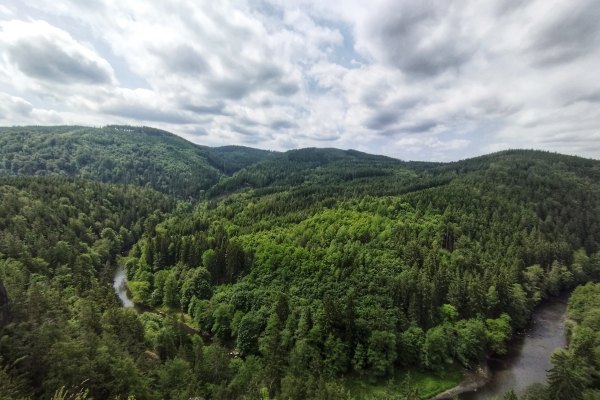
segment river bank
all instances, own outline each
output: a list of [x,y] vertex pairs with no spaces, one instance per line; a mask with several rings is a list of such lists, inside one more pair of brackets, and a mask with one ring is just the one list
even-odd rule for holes
[[[533,384],[545,382],[547,370],[551,367],[550,356],[555,349],[566,346],[566,339],[564,329],[568,292],[561,296],[549,300],[537,307],[533,314],[528,329],[516,335],[508,345],[509,353],[501,357],[492,357],[473,371],[466,372],[461,380],[460,375],[445,373],[441,376],[425,375],[413,372],[412,383],[421,389],[421,393],[431,400],[445,400],[457,397],[462,400],[488,400],[502,395],[511,389],[518,393]],[[399,388],[389,387],[403,384],[404,375],[401,379],[395,379],[382,383],[367,383],[358,379],[348,385],[351,392],[365,396],[364,398],[379,398]],[[136,305],[129,296],[125,268],[118,266],[115,273],[113,286],[124,307],[136,307],[141,312],[152,312],[168,317],[165,312],[153,308]],[[202,335],[204,339],[210,341],[210,335],[201,332],[182,322],[188,333]],[[397,381],[397,385],[390,385],[390,381]]]
[[471,371],[466,372],[464,377],[460,384],[433,397],[429,400],[445,400],[450,399],[467,392],[471,392],[477,390],[485,385],[490,380],[491,374],[490,367],[486,363]]
[[547,370],[551,369],[550,356],[558,348],[565,347],[567,343],[564,328],[564,324],[566,317],[566,309],[569,292],[558,297],[551,299],[536,308],[534,312],[528,329],[514,337],[508,345],[509,351],[505,356],[489,358],[485,364],[474,371],[467,373],[459,385],[435,396],[430,400],[444,400],[453,398],[457,395],[460,400],[488,400],[501,396],[509,390],[519,393],[532,384],[545,382]]

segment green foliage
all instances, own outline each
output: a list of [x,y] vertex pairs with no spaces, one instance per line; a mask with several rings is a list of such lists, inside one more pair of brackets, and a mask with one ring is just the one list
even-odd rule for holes
[[31,127],[0,128],[0,175],[55,175],[86,178],[109,183],[125,183],[151,187],[157,190],[183,199],[200,198],[203,192],[218,182],[223,174],[229,175],[249,165],[270,157],[272,153],[266,151],[235,146],[216,148],[195,145],[168,132],[148,127],[118,126],[114,125],[101,128],[92,128],[72,126],[54,127]]
[[495,353],[501,355],[506,353],[506,342],[509,338],[511,333],[510,317],[506,314],[502,314],[498,319],[488,319],[486,322],[487,328],[486,335],[487,342],[488,340],[490,350]]
[[591,383],[590,371],[588,366],[582,363],[580,359],[574,355],[564,350],[560,349],[555,352],[552,356],[552,362],[553,366],[548,374],[548,386],[551,400],[565,399],[563,400],[575,400],[582,399],[583,389]]
[[89,392],[89,396],[107,398],[132,395],[148,399],[147,382],[134,362],[144,348],[143,329],[134,312],[122,309],[110,285],[115,263],[125,240],[138,240],[142,235],[145,221],[152,216],[159,218],[173,207],[173,201],[151,190],[50,177],[0,178],[0,248],[0,281],[4,282],[10,302],[10,323],[0,328],[0,354],[5,366],[0,369],[10,382],[5,387],[13,392],[14,397],[40,397],[75,398]]
[[[547,375],[547,386],[535,385],[531,387],[521,396],[521,400],[551,400],[566,399],[583,400],[599,398],[597,388],[600,384],[600,314],[599,310],[600,302],[600,283],[589,283],[578,287],[574,290],[569,299],[567,312],[569,324],[567,325],[569,341],[568,349],[557,349],[551,356],[552,366]],[[576,258],[581,262],[585,258],[580,251]]]
[[[588,389],[596,389],[600,383],[600,328],[600,287],[599,283],[589,283],[575,289],[569,300],[568,315],[575,323],[570,332],[570,341],[568,350],[559,350],[552,355],[552,367],[548,374],[549,398],[554,399],[562,398],[567,399],[574,399],[593,398],[593,391]],[[584,258],[581,254],[577,258]]]
[[[512,331],[526,327],[532,308],[546,297],[600,276],[600,164],[594,161],[539,152],[510,151],[449,164],[409,163],[353,151],[306,149],[279,154],[244,148],[210,149],[190,144],[167,133],[147,128],[107,127],[99,130],[75,127],[4,128],[0,132],[0,175],[62,175],[151,187],[180,198],[203,199],[195,204],[179,203],[153,190],[56,177],[0,178],[0,279],[10,301],[2,301],[0,328],[0,378],[17,397],[47,398],[63,388],[85,388],[94,399],[133,396],[139,399],[178,398],[349,398],[341,379],[360,379],[378,387],[389,378],[408,390],[396,393],[405,398],[433,395],[459,379],[462,368],[473,368],[488,352],[503,353]],[[576,390],[589,397],[597,386],[597,332],[600,326],[595,286],[576,290],[569,311],[575,323],[567,356],[556,356],[550,385],[561,391]],[[147,312],[122,311],[110,285],[116,263],[126,267],[132,299]],[[411,368],[411,379],[396,379],[396,370]]]
[[379,331],[372,331],[368,344],[367,357],[368,362],[375,376],[384,376],[393,372],[393,364],[396,358],[396,339],[394,333]]

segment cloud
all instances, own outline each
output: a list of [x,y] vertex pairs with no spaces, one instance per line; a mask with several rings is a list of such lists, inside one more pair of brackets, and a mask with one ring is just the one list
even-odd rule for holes
[[471,35],[468,25],[463,24],[461,9],[464,4],[437,0],[426,0],[418,2],[404,1],[391,1],[382,5],[368,20],[363,28],[367,37],[361,44],[373,57],[399,69],[406,74],[418,77],[431,77],[450,69],[455,69],[468,62],[477,49],[477,43]]
[[29,102],[22,98],[5,93],[0,92],[0,121],[6,121],[5,125],[32,124],[60,124],[64,122],[60,114],[55,111],[41,108],[36,108]]
[[21,116],[21,117],[30,115],[33,109],[32,104],[21,98],[9,95],[5,93],[0,93],[0,119],[8,117],[13,117],[14,115]]
[[598,140],[600,85],[596,75],[600,65],[600,6],[596,0],[565,0],[516,2],[509,0],[472,1],[346,0],[342,8],[338,3],[314,0],[208,1],[175,0],[167,2],[100,0],[92,3],[63,0],[41,0],[34,2],[7,0],[0,9],[0,92],[5,93],[0,108],[1,124],[53,122],[100,125],[108,123],[152,124],[206,145],[245,144],[277,150],[311,146],[333,146],[414,159],[459,159],[497,148],[534,147],[600,157]]
[[170,104],[162,99],[154,92],[150,90],[140,89],[133,90],[125,89],[121,89],[111,93],[114,95],[105,97],[104,101],[97,105],[99,111],[111,115],[119,116],[143,122],[161,122],[175,124],[184,124],[193,122],[194,120],[190,115],[186,115],[185,111],[181,111],[173,108]]
[[72,84],[76,83],[89,84],[108,84],[114,82],[114,74],[109,63],[94,52],[76,41],[66,32],[51,25],[44,21],[25,22],[21,21],[3,22],[0,26],[0,45],[5,53],[5,59],[21,72],[29,77],[46,82],[62,84]]
[[192,102],[182,104],[182,109],[190,111],[194,113],[203,115],[204,114],[216,114],[227,115],[227,112],[225,110],[225,104],[222,100],[216,103],[198,104]]
[[159,49],[155,49],[158,58],[163,62],[166,69],[174,73],[199,77],[204,73],[209,72],[210,68],[202,55],[198,51],[188,44],[179,44],[178,46]]
[[533,55],[537,64],[550,66],[561,63],[574,61],[578,58],[589,54],[600,46],[600,26],[598,22],[600,18],[600,2],[592,0],[584,0],[566,4],[558,4],[559,12],[555,12],[551,18],[540,25],[534,36],[532,45]]

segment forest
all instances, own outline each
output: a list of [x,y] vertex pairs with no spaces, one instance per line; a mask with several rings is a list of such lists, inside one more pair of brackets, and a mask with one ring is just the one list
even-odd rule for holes
[[[20,127],[0,129],[0,399],[351,399],[366,398],[423,399],[457,384],[463,371],[475,368],[489,355],[506,353],[511,336],[525,328],[537,303],[577,286],[569,302],[568,349],[555,352],[547,384],[533,387],[524,395],[506,394],[506,399],[593,399],[600,391],[599,292],[600,264],[600,161],[539,151],[511,150],[451,163],[409,162],[347,150],[310,148],[279,153],[240,147],[211,148],[194,145],[169,133],[145,127],[110,126],[103,128],[67,127]],[[122,308],[111,284],[117,266],[125,267],[134,308]],[[394,397],[377,397],[356,388],[401,380]]]

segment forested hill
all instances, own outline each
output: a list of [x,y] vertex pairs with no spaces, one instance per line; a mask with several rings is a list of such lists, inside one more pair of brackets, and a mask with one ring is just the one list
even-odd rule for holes
[[[266,160],[230,177],[239,186],[226,198],[200,203],[195,212],[178,213],[136,244],[126,260],[133,297],[140,304],[184,311],[198,327],[229,348],[239,352],[259,382],[248,383],[247,390],[256,390],[247,398],[259,398],[261,386],[275,399],[346,398],[339,379],[389,379],[396,371],[419,370],[434,374],[475,366],[488,353],[504,353],[510,333],[525,327],[533,308],[546,297],[589,280],[600,279],[600,162],[537,151],[509,151],[449,164],[404,163],[382,158],[364,161],[377,173],[351,175],[357,162],[346,152],[306,149],[297,162]],[[224,388],[224,398],[236,398],[242,395],[238,377],[203,378],[208,386],[216,378]],[[296,173],[297,179],[287,179],[282,169]],[[166,360],[178,355],[164,354]]]
[[[451,163],[418,163],[336,149],[305,149],[274,153],[234,146],[214,149],[193,145],[166,132],[144,128],[39,127],[35,128],[4,128],[0,133],[1,168],[0,194],[0,399],[94,398],[179,399],[291,399],[426,398],[455,384],[464,369],[473,368],[488,355],[505,353],[510,335],[525,327],[535,305],[547,297],[586,282],[600,279],[600,161],[536,151],[511,150]],[[121,308],[110,282],[117,264],[126,267],[131,297],[141,308],[137,311]],[[594,374],[580,389],[600,387],[598,376]],[[389,384],[399,389],[387,394],[369,387]],[[414,381],[401,383],[409,371]],[[600,365],[595,357],[588,365]]]
[[148,127],[110,126],[99,128],[75,126],[41,127],[23,127],[0,128],[0,175],[59,175],[91,179],[109,183],[128,183],[151,187],[162,192],[184,199],[198,199],[204,191],[216,184],[221,176],[231,174],[248,165],[270,157],[272,153],[267,151],[236,146],[217,148],[196,145],[168,132]]
[[223,179],[208,192],[208,196],[212,197],[231,193],[248,188],[257,189],[269,188],[280,191],[294,187],[312,185],[324,186],[364,178],[370,178],[390,176],[399,173],[406,173],[406,164],[399,160],[387,157],[368,154],[353,150],[343,150],[327,148],[306,148],[277,154],[266,160],[253,164],[229,177]]

